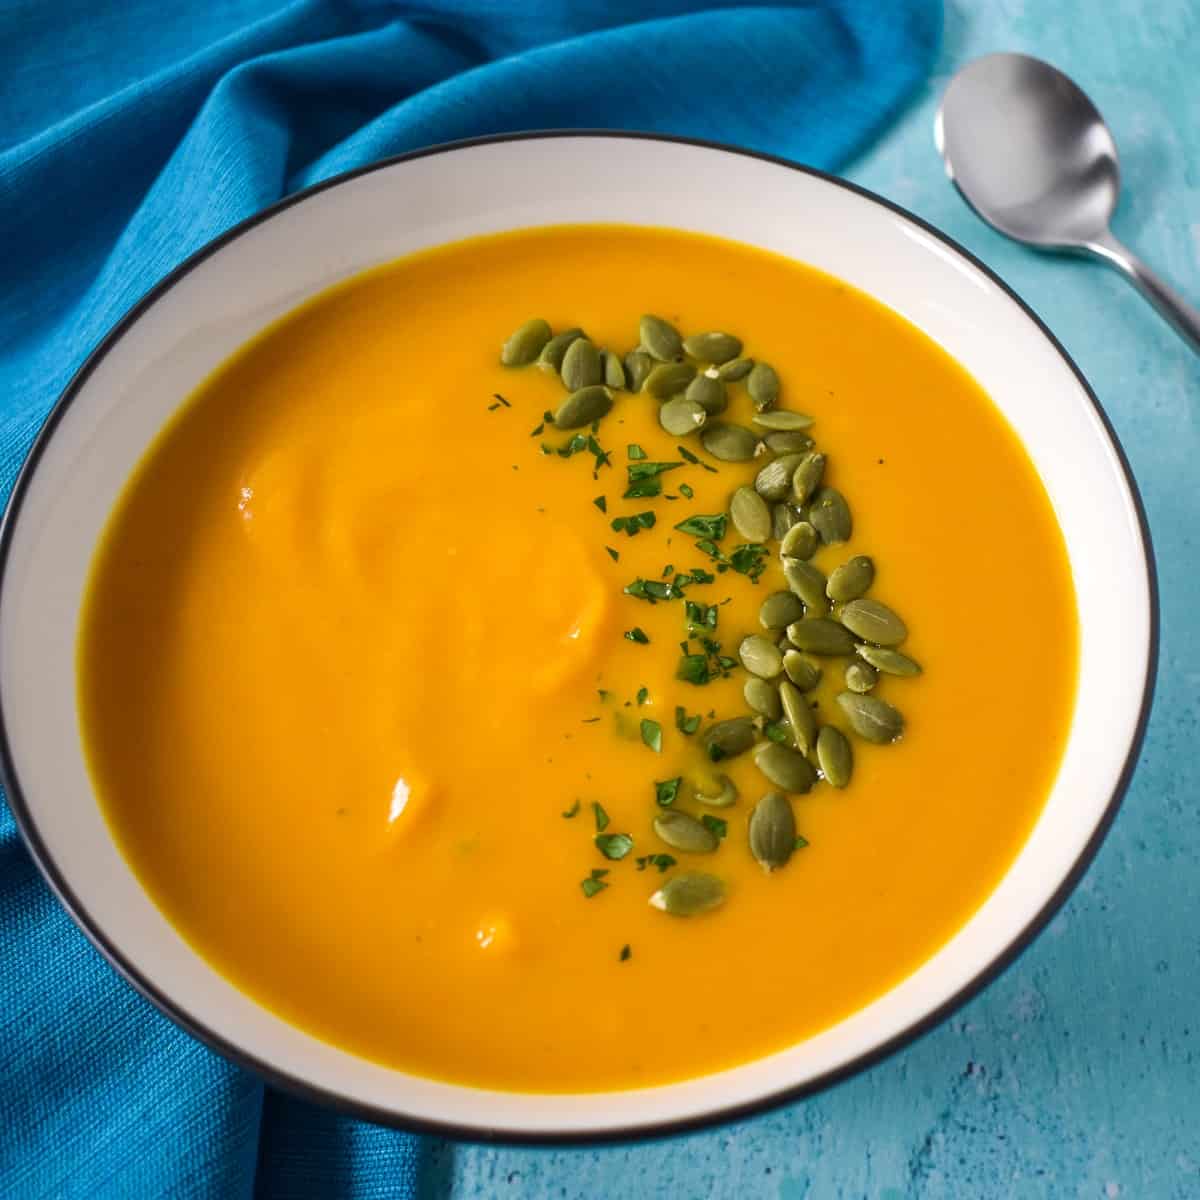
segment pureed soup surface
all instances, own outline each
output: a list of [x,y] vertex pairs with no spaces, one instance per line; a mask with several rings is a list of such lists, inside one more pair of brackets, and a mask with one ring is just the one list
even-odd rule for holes
[[[671,231],[599,226],[538,229],[450,245],[373,271],[322,295],[267,331],[209,379],[153,446],[123,495],[97,557],[80,636],[80,711],[93,777],[119,844],[159,906],[199,952],[256,999],[313,1034],[390,1066],[471,1084],[521,1090],[608,1090],[693,1077],[781,1049],[851,1014],[913,970],[970,916],[1009,865],[1038,815],[1057,767],[1073,700],[1077,638],[1069,563],[1048,500],[1023,450],[987,397],[945,353],[890,311],[833,278],[745,246]],[[805,847],[768,875],[747,851],[746,816],[768,786],[747,754],[721,765],[741,792],[717,854],[682,855],[654,837],[655,781],[685,777],[677,806],[692,814],[699,739],[677,729],[676,714],[744,715],[742,668],[700,687],[677,680],[684,603],[626,596],[630,581],[715,565],[673,526],[690,515],[719,513],[763,463],[686,465],[662,476],[664,496],[623,501],[631,443],[661,462],[701,445],[663,432],[652,397],[623,392],[595,435],[613,465],[541,452],[571,436],[539,423],[566,395],[556,376],[499,366],[498,345],[533,313],[623,353],[636,343],[641,312],[659,312],[686,333],[726,328],[779,370],[782,406],[803,410],[855,517],[851,543],[820,548],[813,562],[825,572],[854,553],[871,554],[879,573],[870,594],[900,610],[912,632],[902,648],[925,667],[919,679],[884,677],[874,692],[903,710],[908,728],[895,746],[855,741],[853,782],[841,792],[823,783],[792,802]],[[721,605],[716,637],[733,657],[766,595],[785,586],[774,550],[758,584],[732,571],[689,589],[689,598]],[[647,898],[671,876],[635,859],[660,852],[725,879],[729,898],[719,910],[686,920],[649,907]],[[626,859],[608,862],[596,848],[595,801],[636,844]],[[844,660],[826,659],[817,717],[847,729],[836,703]],[[611,529],[612,518],[648,510],[658,523],[634,537]],[[748,424],[751,408],[739,383],[726,418]],[[642,741],[642,719],[660,724],[661,752]],[[594,868],[609,872],[590,899],[580,885]]]

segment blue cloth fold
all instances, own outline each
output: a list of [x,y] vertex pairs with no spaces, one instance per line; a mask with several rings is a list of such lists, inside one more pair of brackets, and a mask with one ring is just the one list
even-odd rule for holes
[[[207,0],[203,5],[146,0],[0,0],[0,495],[5,495],[39,425],[74,370],[125,310],[185,257],[220,232],[288,193],[354,166],[429,143],[501,131],[553,127],[598,127],[660,131],[725,140],[834,169],[879,131],[927,72],[939,40],[942,13],[935,0],[821,0],[705,7],[683,0],[544,0],[520,4],[467,0]],[[421,1140],[364,1124],[279,1095],[194,1042],[145,1003],[105,965],[52,899],[22,848],[7,810],[0,806],[0,1197],[36,1197],[407,1197],[418,1193]]]

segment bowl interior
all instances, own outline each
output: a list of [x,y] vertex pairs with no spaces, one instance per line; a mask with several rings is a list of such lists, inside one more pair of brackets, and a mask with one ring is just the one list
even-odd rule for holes
[[[145,991],[194,1032],[263,1071],[386,1121],[436,1124],[498,1137],[599,1135],[640,1131],[718,1116],[821,1081],[881,1051],[969,989],[1022,938],[1087,859],[1106,823],[1138,739],[1153,653],[1153,584],[1137,503],[1104,421],[1068,360],[1005,289],[947,242],[891,207],[821,176],[737,152],[687,143],[604,135],[568,135],[475,143],[380,166],[296,199],[204,252],[135,313],[74,384],[17,491],[6,531],[0,588],[0,710],[8,743],[10,800],[44,869],[87,931]],[[1047,805],[1017,860],[982,908],[933,958],[869,1006],[801,1045],[733,1070],[673,1085],[619,1093],[554,1096],[506,1093],[433,1082],[374,1065],[308,1036],[238,992],[190,949],[145,895],[113,843],[86,776],[75,703],[75,635],[91,552],[124,482],[154,434],[206,375],[262,327],[313,294],[353,273],[408,252],[476,234],[534,225],[593,221],[670,226],[732,238],[806,261],[872,294],[942,345],[982,383],[1017,431],[1042,477],[1066,538],[1079,604],[1081,647],[1079,693],[1064,759]],[[1012,545],[995,549],[1019,561],[1019,529]]]

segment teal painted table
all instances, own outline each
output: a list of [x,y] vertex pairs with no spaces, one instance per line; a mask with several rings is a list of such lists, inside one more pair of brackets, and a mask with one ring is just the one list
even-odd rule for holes
[[848,171],[849,177],[899,202],[962,242],[1005,278],[1052,327],[1089,378],[1123,440],[1144,494],[1156,545],[1162,586],[1163,639],[1158,691],[1150,732],[1131,791],[1100,855],[1066,908],[1010,970],[950,1021],[892,1059],[824,1094],[739,1125],[661,1143],[593,1150],[539,1151],[434,1145],[425,1180],[429,1195],[459,1198],[776,1198],[780,1200],[1095,1197],[1101,1200],[1200,1197],[1200,633],[1196,581],[1200,566],[1200,362],[1114,273],[1081,261],[1038,256],[991,233],[970,214],[941,174],[930,133],[937,100],[955,66],[994,49],[1024,50],[1059,64],[1091,94],[1116,132],[1127,188],[1114,228],[1194,300],[1200,301],[1200,9],[1195,0],[1060,0],[1053,4],[1010,0],[948,1],[946,40],[937,73],[897,127]]

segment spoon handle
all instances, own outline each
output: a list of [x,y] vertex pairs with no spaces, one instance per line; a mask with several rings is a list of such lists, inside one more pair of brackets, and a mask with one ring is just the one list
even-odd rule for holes
[[1110,233],[1106,232],[1087,244],[1086,248],[1122,272],[1175,328],[1196,353],[1200,353],[1200,310],[1193,306]]

